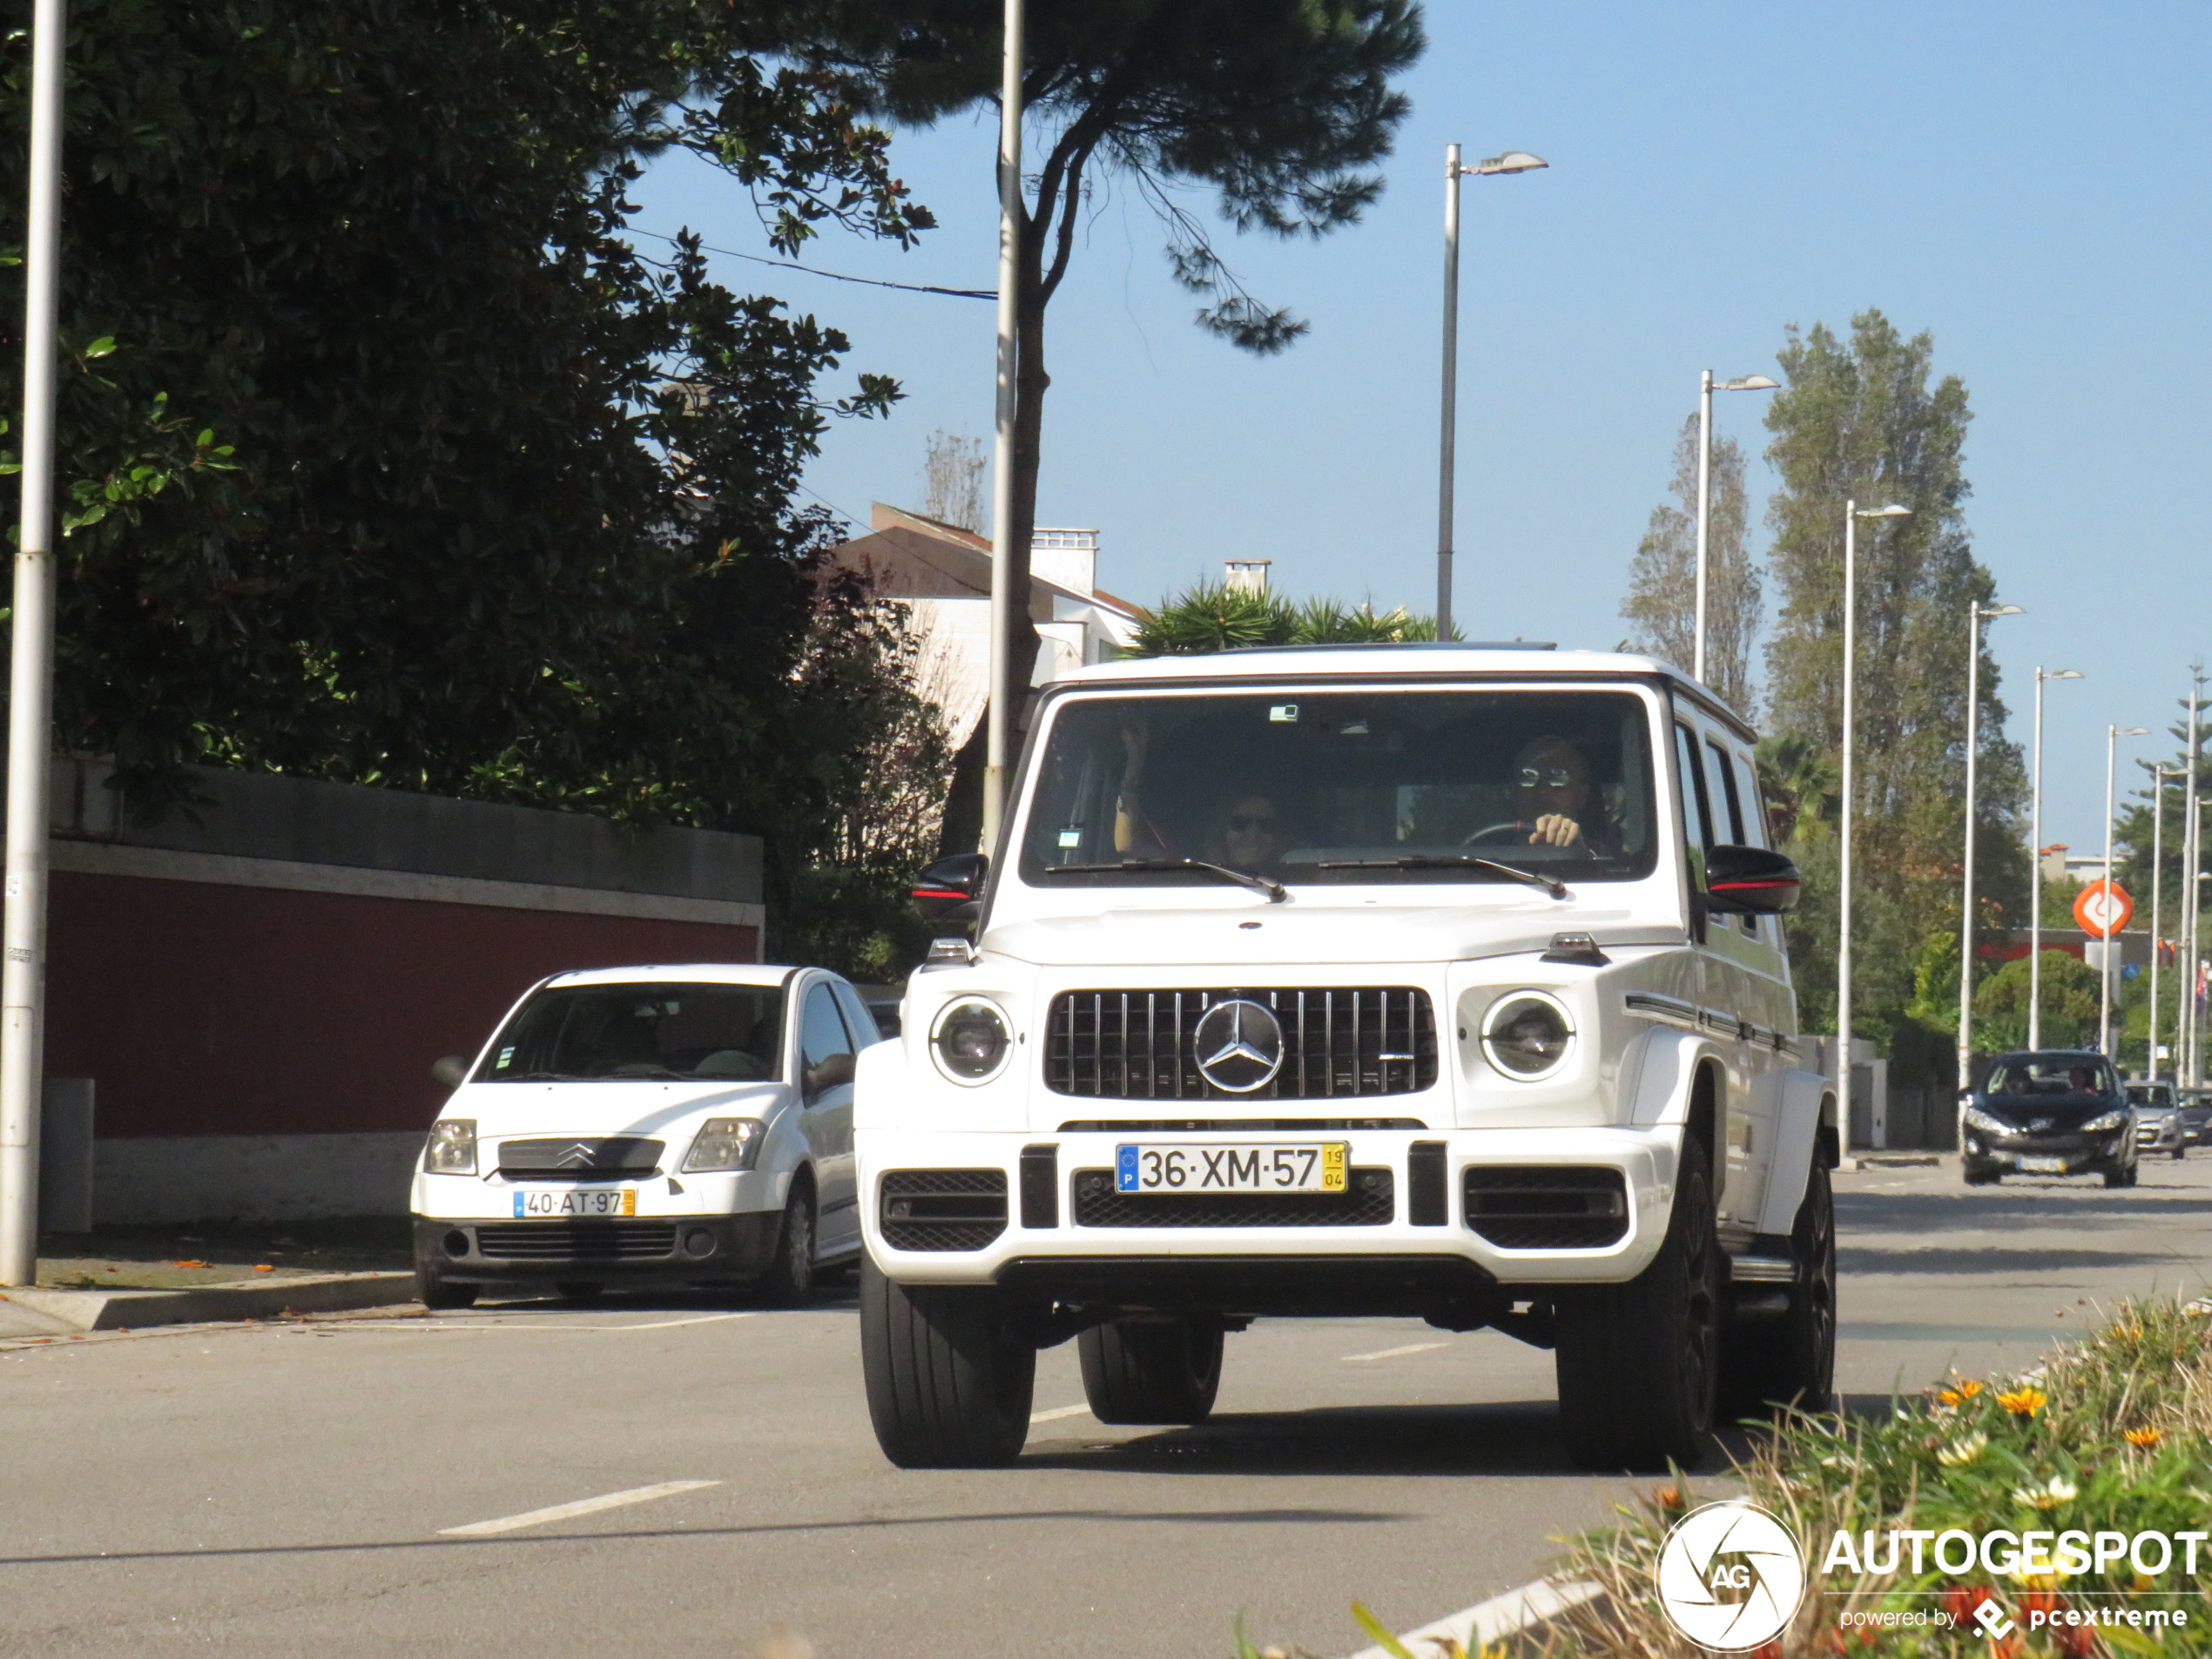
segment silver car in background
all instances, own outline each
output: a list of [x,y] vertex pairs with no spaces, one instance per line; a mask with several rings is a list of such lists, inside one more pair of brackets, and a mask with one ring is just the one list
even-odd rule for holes
[[2140,1153],[2168,1153],[2175,1160],[2183,1159],[2191,1136],[2175,1089],[2169,1083],[2146,1082],[2127,1084],[2128,1096],[2135,1114],[2137,1146]]

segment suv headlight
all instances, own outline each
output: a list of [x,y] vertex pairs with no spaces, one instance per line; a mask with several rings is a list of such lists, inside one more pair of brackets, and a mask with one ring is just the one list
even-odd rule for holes
[[2114,1130],[2126,1126],[2129,1118],[2129,1112],[2124,1109],[2108,1112],[2084,1123],[2081,1129],[2086,1132],[2094,1132]]
[[683,1172],[744,1171],[755,1167],[766,1132],[766,1124],[756,1119],[721,1117],[709,1120],[703,1125],[680,1166]]
[[1525,989],[1498,999],[1486,1018],[1482,1035],[1485,1050],[1494,1066],[1517,1080],[1535,1081],[1554,1074],[1565,1063],[1573,1046],[1575,1033],[1572,1021],[1564,1005],[1546,993]]
[[974,1086],[988,1081],[1002,1071],[1012,1049],[1012,1034],[1003,1013],[994,1001],[973,996],[955,1000],[937,1015],[930,1038],[930,1049],[941,1071],[954,1082]]
[[475,1119],[452,1119],[435,1122],[429,1131],[424,1155],[425,1172],[446,1174],[475,1174],[476,1170],[476,1143]]
[[2005,1136],[2018,1133],[2016,1127],[1974,1106],[1969,1105],[1964,1109],[1964,1119],[1968,1125],[1988,1134]]

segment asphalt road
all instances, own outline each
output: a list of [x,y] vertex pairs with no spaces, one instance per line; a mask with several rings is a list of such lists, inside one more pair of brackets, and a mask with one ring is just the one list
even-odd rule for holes
[[[1365,1645],[1347,1611],[1355,1596],[1405,1629],[1529,1579],[1557,1552],[1554,1536],[1602,1521],[1631,1485],[1571,1472],[1558,1443],[1549,1356],[1489,1332],[1455,1337],[1411,1321],[1265,1322],[1231,1339],[1218,1414],[1204,1428],[1165,1433],[1103,1428],[1083,1412],[1072,1344],[1042,1356],[1029,1450],[1011,1471],[902,1474],[881,1462],[867,1425],[849,1293],[800,1313],[754,1312],[672,1298],[171,1330],[0,1351],[0,1653],[46,1656],[444,1654],[726,1656],[812,1651],[822,1656],[1225,1656],[1238,1615],[1256,1638],[1339,1655]],[[2038,1180],[1968,1191],[1951,1169],[1872,1170],[1840,1175],[1842,1386],[1862,1411],[1944,1372],[2016,1370],[2121,1294],[2201,1291],[2212,1255],[2212,1155],[2150,1165],[2134,1191]],[[620,1495],[622,1504],[531,1519],[537,1511]]]

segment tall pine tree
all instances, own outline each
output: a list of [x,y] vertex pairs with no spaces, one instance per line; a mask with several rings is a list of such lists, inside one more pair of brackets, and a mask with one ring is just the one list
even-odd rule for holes
[[[1743,452],[1732,438],[1716,435],[1711,447],[1708,532],[1707,681],[1734,707],[1747,713],[1751,710],[1750,651],[1764,608],[1761,575],[1746,548],[1747,504]],[[1696,578],[1698,416],[1687,417],[1677,436],[1670,489],[1680,506],[1664,503],[1654,509],[1631,566],[1629,587],[1620,614],[1634,624],[1633,646],[1689,669],[1695,662]]]
[[[1823,325],[1791,330],[1778,360],[1787,385],[1770,404],[1768,459],[1782,477],[1767,514],[1775,537],[1769,556],[1781,610],[1767,653],[1770,727],[1827,758],[1840,756],[1844,504],[1906,506],[1911,518],[1862,522],[1857,539],[1858,616],[1854,873],[1859,969],[1854,983],[1854,1022],[1899,1035],[1927,929],[1959,927],[1970,604],[1993,603],[1995,579],[1974,557],[1962,507],[1971,489],[1961,466],[1969,397],[1955,374],[1930,385],[1934,343],[1925,332],[1907,340],[1878,309],[1856,315],[1847,342]],[[1979,926],[2003,925],[2019,912],[2027,880],[2020,819],[2026,786],[2019,747],[2003,738],[1998,672],[1985,635],[1981,664],[1977,852]],[[1809,881],[1810,903],[1791,929],[1792,955],[1810,1027],[1834,1018],[1835,883]],[[1833,866],[1832,847],[1809,860],[1809,878]]]

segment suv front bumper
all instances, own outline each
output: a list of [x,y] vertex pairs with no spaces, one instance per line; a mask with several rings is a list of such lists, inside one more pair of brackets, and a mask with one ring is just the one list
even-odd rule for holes
[[[1642,1129],[1384,1130],[1033,1133],[870,1129],[856,1136],[865,1237],[870,1255],[887,1277],[906,1284],[1001,1285],[1038,1296],[1078,1299],[1116,1281],[1293,1279],[1315,1274],[1386,1283],[1432,1278],[1520,1287],[1622,1283],[1635,1278],[1659,1251],[1670,1215],[1681,1125]],[[1347,1142],[1350,1183],[1341,1197],[1226,1193],[1169,1201],[1113,1191],[1116,1146],[1137,1139],[1202,1145]]]

